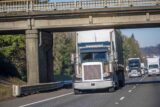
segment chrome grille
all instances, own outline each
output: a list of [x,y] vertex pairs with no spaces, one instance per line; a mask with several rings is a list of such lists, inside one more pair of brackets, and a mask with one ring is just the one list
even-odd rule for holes
[[101,65],[84,65],[84,80],[90,80],[101,79]]

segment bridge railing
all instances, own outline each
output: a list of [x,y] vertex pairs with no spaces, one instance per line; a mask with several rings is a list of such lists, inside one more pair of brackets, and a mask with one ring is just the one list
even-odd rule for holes
[[16,12],[23,11],[27,12],[34,11],[45,11],[62,10],[67,10],[84,9],[102,8],[106,8],[123,7],[142,6],[153,6],[158,5],[160,4],[160,0],[74,0],[70,2],[37,2],[37,0],[5,0],[1,0],[0,3],[0,12]]

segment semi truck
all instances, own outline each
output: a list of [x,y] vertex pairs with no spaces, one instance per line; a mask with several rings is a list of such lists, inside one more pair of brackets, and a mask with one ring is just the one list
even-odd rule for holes
[[85,90],[92,90],[105,89],[109,91],[115,91],[115,89],[119,87],[123,87],[125,84],[123,60],[122,39],[122,37],[118,35],[114,29],[104,29],[100,30],[94,30],[82,31],[76,32],[76,44],[75,65],[75,76],[73,85],[75,94],[79,94]]
[[137,77],[142,76],[141,67],[141,63],[140,58],[129,58],[128,61],[128,65],[129,69],[128,74],[129,77]]
[[158,57],[155,57],[151,58],[147,58],[148,74],[148,76],[155,75],[160,75],[160,58]]

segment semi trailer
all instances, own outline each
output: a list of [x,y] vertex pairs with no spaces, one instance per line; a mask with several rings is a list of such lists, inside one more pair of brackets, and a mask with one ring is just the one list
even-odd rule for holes
[[115,89],[119,87],[123,87],[125,85],[124,68],[123,54],[122,43],[123,41],[121,36],[117,34],[116,30],[112,29],[103,29],[101,30],[96,30],[82,31],[76,32],[76,44],[75,65],[75,73],[73,87],[74,85],[74,90],[75,94],[81,93],[85,90],[90,90],[105,89],[110,91],[114,91]]

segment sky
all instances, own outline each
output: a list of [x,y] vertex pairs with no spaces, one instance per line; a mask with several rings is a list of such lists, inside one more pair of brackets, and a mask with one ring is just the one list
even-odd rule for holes
[[160,44],[160,28],[143,28],[139,29],[123,29],[121,30],[123,34],[127,36],[131,36],[133,33],[136,39],[136,41],[137,39],[140,45],[140,47],[155,46],[158,44]]

